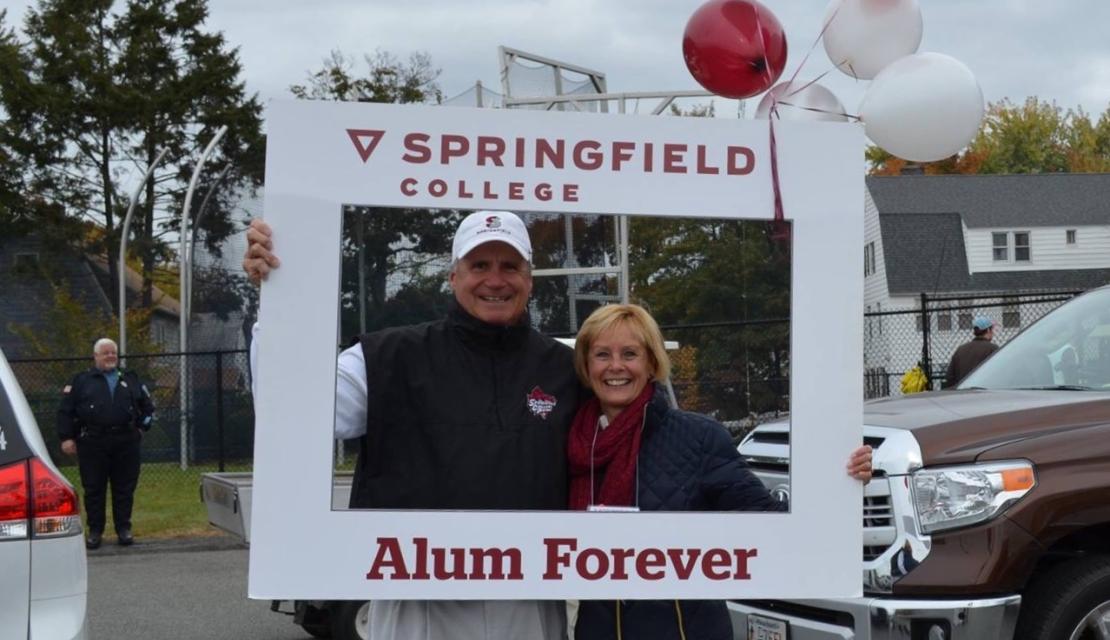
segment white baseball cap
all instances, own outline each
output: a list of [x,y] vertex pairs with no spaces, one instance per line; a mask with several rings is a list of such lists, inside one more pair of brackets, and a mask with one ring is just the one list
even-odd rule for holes
[[531,264],[532,256],[532,248],[527,230],[522,220],[513,212],[482,210],[468,215],[460,224],[454,237],[452,249],[452,260],[458,260],[480,245],[492,241],[504,242],[510,245],[527,261]]

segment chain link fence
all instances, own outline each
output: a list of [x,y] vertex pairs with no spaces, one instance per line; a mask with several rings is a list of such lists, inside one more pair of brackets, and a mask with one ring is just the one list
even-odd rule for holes
[[[247,351],[238,350],[180,354],[128,355],[122,365],[135,371],[150,391],[156,408],[155,420],[151,430],[144,435],[142,443],[143,476],[177,473],[186,468],[200,466],[223,470],[229,466],[249,465],[253,454],[254,415],[249,383],[249,365]],[[76,459],[62,453],[55,428],[62,390],[75,374],[92,366],[90,357],[56,359],[14,359],[10,363],[28,401],[55,463],[60,467],[76,466]],[[185,406],[180,402],[180,385],[183,364],[190,383]]]
[[[136,371],[150,389],[157,409],[154,427],[143,438],[144,476],[179,473],[186,468],[249,470],[253,454],[254,414],[250,390],[248,352],[243,349],[182,354],[128,355],[125,366]],[[677,402],[681,408],[713,416],[739,437],[758,424],[779,418],[789,411],[789,322],[785,318],[660,327],[672,347],[672,382]],[[963,297],[920,295],[917,307],[864,314],[864,386],[867,399],[900,395],[900,377],[919,362],[926,367],[934,389],[940,389],[948,360],[959,345],[971,339],[971,321],[982,314],[996,321],[995,342],[1001,345],[1036,320],[1080,292],[1057,293]],[[75,374],[91,365],[90,357],[57,359],[15,359],[10,363],[25,393],[56,463],[61,467],[75,466],[75,460],[61,453],[54,426],[62,388]],[[351,442],[338,448],[337,467],[349,469],[358,446]],[[183,411],[179,385],[183,361],[191,384]]]
[[973,338],[972,322],[975,317],[986,316],[995,322],[993,343],[1002,346],[1026,327],[1082,291],[1057,292],[963,296],[941,296],[920,294],[915,307],[866,313],[864,321],[864,372],[865,398],[869,399],[901,395],[900,380],[907,371],[920,364],[930,380],[931,389],[940,389],[943,385],[948,362],[957,348]]

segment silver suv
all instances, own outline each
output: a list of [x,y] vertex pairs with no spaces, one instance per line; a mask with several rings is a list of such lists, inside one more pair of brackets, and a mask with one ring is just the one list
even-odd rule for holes
[[76,492],[52,463],[33,415],[6,359],[0,350],[0,568],[0,636],[18,639],[87,639],[87,566]]

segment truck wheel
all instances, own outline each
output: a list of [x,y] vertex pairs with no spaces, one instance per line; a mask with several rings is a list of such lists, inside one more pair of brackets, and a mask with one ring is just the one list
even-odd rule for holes
[[306,622],[301,624],[302,628],[308,633],[315,638],[328,639],[332,638],[332,630],[330,625],[326,623],[312,623]]
[[369,640],[369,627],[368,623],[369,607],[369,601],[342,601],[333,603],[331,614],[331,625],[332,637],[336,640]]
[[1023,596],[1016,640],[1095,640],[1110,638],[1110,557],[1095,556],[1063,563],[1036,580]]
[[327,639],[332,637],[332,632],[328,607],[321,603],[315,603],[307,601],[294,601],[294,620],[308,633],[315,638]]

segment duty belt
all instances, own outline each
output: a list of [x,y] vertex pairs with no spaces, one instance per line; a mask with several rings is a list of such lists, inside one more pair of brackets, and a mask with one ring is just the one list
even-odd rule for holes
[[133,428],[130,424],[123,424],[121,425],[95,426],[91,425],[86,427],[85,431],[90,434],[94,435],[98,435],[106,433],[114,433],[127,431]]

